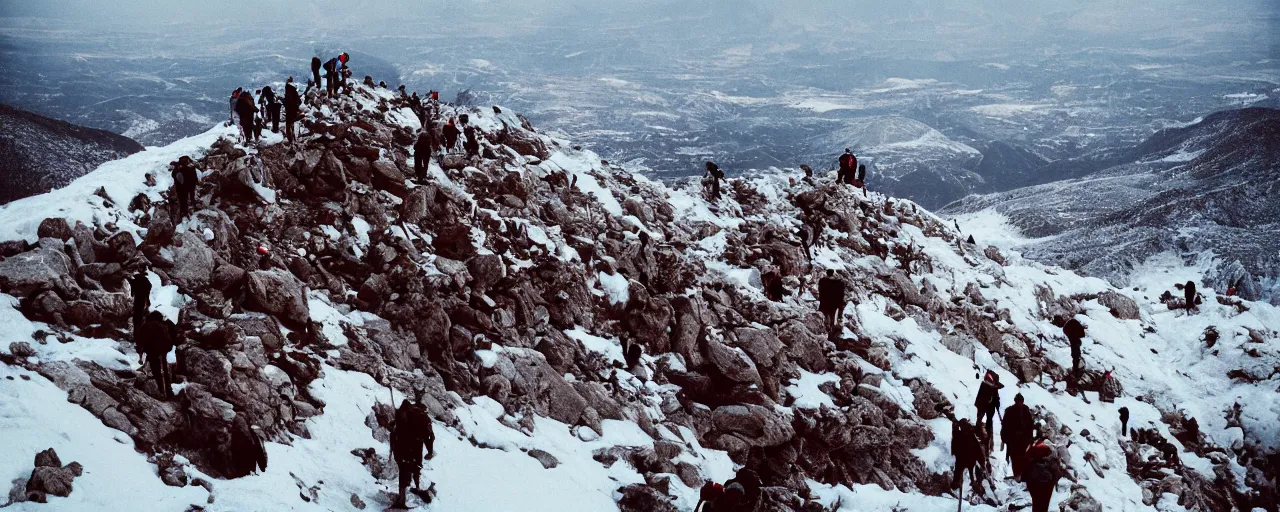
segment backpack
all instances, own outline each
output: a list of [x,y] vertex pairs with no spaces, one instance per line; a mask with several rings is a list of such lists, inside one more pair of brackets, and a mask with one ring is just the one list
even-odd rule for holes
[[840,166],[845,169],[852,169],[855,158],[852,154],[846,154],[841,155],[839,160]]
[[1030,463],[1024,470],[1022,477],[1024,482],[1031,484],[1048,485],[1052,485],[1056,479],[1053,471],[1049,464],[1048,458],[1044,458]]

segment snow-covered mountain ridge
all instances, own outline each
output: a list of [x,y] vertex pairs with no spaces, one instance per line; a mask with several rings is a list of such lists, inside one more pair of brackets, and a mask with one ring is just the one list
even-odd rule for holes
[[[63,189],[0,207],[0,321],[5,343],[0,346],[0,478],[26,478],[35,452],[49,448],[84,467],[68,497],[13,508],[204,510],[350,510],[389,505],[396,481],[386,442],[391,412],[415,379],[427,380],[438,454],[423,471],[438,493],[428,510],[692,510],[705,480],[723,482],[741,465],[758,471],[766,487],[758,510],[950,510],[950,424],[934,406],[948,403],[959,417],[973,417],[978,373],[991,368],[1032,406],[1076,483],[1064,479],[1053,501],[1064,510],[1275,510],[1279,310],[1266,304],[1207,296],[1198,314],[1170,310],[1155,297],[1182,275],[1125,289],[964,241],[965,235],[913,203],[777,173],[731,179],[720,202],[707,203],[695,182],[662,184],[604,163],[597,155],[535,132],[521,117],[479,109],[465,110],[485,135],[483,159],[448,156],[421,181],[411,179],[414,115],[389,91],[358,87],[355,94],[311,111],[302,143],[287,146],[276,136],[249,150],[231,143],[232,128],[220,128],[106,164]],[[128,269],[149,263],[152,306],[178,322],[187,340],[172,353],[178,398],[166,403],[138,365],[130,334]],[[202,170],[201,210],[185,221],[174,220],[164,192],[172,185],[164,164],[184,154],[196,157]],[[811,286],[829,267],[847,281],[851,299],[839,337],[827,340]],[[1050,318],[1073,315],[1089,327],[1081,395],[1062,392],[1071,357]],[[966,497],[978,511],[1027,506],[1028,496],[996,453],[987,493]],[[228,444],[239,421],[258,427],[267,441],[267,470],[231,479],[240,462]],[[811,267],[793,233],[803,220],[822,229]],[[775,303],[763,296],[761,275],[775,269],[792,294]],[[1157,432],[1132,441],[1119,432],[1118,407],[1131,410],[1130,427]],[[1124,389],[1113,403],[1097,400],[1103,369]],[[1156,436],[1175,446],[1181,463],[1162,461]],[[645,347],[638,366],[623,362],[627,342]],[[1209,348],[1200,338],[1211,325],[1221,337]]]

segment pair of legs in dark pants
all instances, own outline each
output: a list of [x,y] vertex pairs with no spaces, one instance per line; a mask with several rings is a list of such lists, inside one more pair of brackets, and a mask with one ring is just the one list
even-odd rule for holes
[[990,439],[993,431],[995,412],[995,408],[991,407],[986,408],[980,408],[976,419],[975,420],[975,425],[981,425],[985,417],[985,424],[987,439]]
[[427,177],[427,173],[429,165],[430,154],[421,154],[415,153],[414,162],[415,176],[421,181],[425,181]]
[[294,129],[294,125],[296,122],[297,114],[293,114],[286,112],[285,127],[285,136],[288,141],[292,142],[296,140],[296,137]]
[[270,122],[273,124],[271,130],[274,134],[279,132],[280,114],[280,104],[270,104],[267,109]]
[[821,308],[824,318],[829,338],[837,337],[842,334],[841,329],[840,318],[843,308],[838,306],[829,306]]
[[194,205],[195,201],[195,193],[196,189],[194,184],[188,185],[183,184],[177,187],[177,193],[179,205],[179,219],[184,219],[190,214],[190,207]]
[[1032,512],[1048,512],[1053,490],[1053,487],[1048,485],[1040,485],[1032,486],[1028,485],[1028,491],[1032,499]]
[[1073,365],[1073,373],[1078,377],[1082,371],[1082,356],[1081,352],[1082,340],[1073,338],[1068,341],[1070,341],[1071,353]]
[[420,481],[421,464],[415,464],[411,462],[403,462],[397,461],[399,476],[399,488],[398,501],[397,505],[404,506],[406,498],[406,491],[412,483],[415,489],[420,488],[419,479]]
[[1011,461],[1011,467],[1013,474],[1018,481],[1021,481],[1021,476],[1022,472],[1025,467],[1027,460],[1026,450],[1029,443],[1014,443],[1007,446],[1009,457]]
[[254,124],[254,120],[252,116],[241,117],[241,126],[245,139],[246,143],[257,140],[257,130]]
[[158,389],[164,399],[168,399],[173,397],[171,386],[171,380],[168,371],[167,354],[154,354],[148,356],[150,367]]

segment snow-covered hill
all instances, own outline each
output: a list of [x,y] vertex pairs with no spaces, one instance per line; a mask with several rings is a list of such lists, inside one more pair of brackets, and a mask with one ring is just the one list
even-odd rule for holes
[[[758,510],[952,510],[957,499],[948,493],[951,427],[935,404],[972,418],[979,374],[989,368],[1003,377],[1005,404],[1022,392],[1072,475],[1055,492],[1054,510],[1275,510],[1279,310],[1266,304],[1207,296],[1198,313],[1170,310],[1155,297],[1185,277],[1176,267],[1129,290],[963,241],[966,235],[909,201],[801,180],[798,170],[730,179],[718,204],[704,201],[696,182],[662,184],[603,163],[598,155],[536,132],[522,118],[486,108],[466,111],[485,135],[483,159],[450,156],[430,165],[425,181],[409,179],[415,118],[391,92],[362,88],[309,113],[303,142],[288,146],[271,134],[259,148],[241,148],[223,127],[106,164],[64,188],[0,208],[0,324],[5,343],[0,348],[0,478],[24,479],[37,452],[49,448],[83,468],[69,497],[12,504],[15,510],[347,510],[387,507],[396,483],[386,441],[392,409],[416,381],[425,382],[438,441],[424,474],[438,494],[423,510],[692,510],[703,481],[722,482],[743,466],[757,470],[766,485]],[[166,403],[138,363],[130,336],[128,272],[147,263],[153,308],[179,322],[186,341],[171,354],[178,398]],[[171,181],[164,164],[186,153],[202,164],[201,211],[177,221],[165,201]],[[812,286],[826,268],[848,281],[852,301],[837,337],[825,337]],[[976,511],[1026,507],[1030,499],[996,453],[986,494],[964,494]],[[1072,315],[1089,327],[1081,394],[1063,392],[1070,352],[1049,319]],[[266,471],[232,479],[241,456],[230,445],[246,423],[268,440]],[[802,220],[822,229],[810,266],[793,233]],[[777,270],[791,294],[774,303],[763,296],[761,275]],[[1098,400],[1104,370],[1124,389],[1113,403]],[[1118,408],[1127,406],[1138,440],[1119,432]],[[644,346],[638,365],[624,363],[623,345]],[[1161,459],[1158,438],[1172,444],[1181,463]],[[1220,335],[1210,347],[1201,338],[1210,326]]]
[[101,130],[78,126],[6,105],[0,104],[0,166],[0,204],[60,187],[93,170],[106,161],[117,159],[142,150],[142,146],[128,137]]
[[1050,173],[1072,169],[1081,177],[984,196],[972,196],[947,206],[943,211],[951,215],[992,210],[1006,217],[1032,241],[1018,247],[1030,258],[1073,268],[1122,284],[1147,258],[1170,251],[1188,260],[1205,260],[1206,275],[1197,277],[1216,289],[1238,286],[1242,297],[1280,302],[1280,200],[1280,110],[1251,108],[1217,113],[1186,126],[1162,130],[1132,149],[1087,157],[1071,162],[1056,162]]

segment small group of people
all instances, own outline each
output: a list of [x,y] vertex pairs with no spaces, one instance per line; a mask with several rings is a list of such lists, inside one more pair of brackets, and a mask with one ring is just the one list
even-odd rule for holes
[[285,139],[290,142],[296,142],[295,126],[301,119],[304,96],[320,83],[320,71],[322,67],[326,70],[329,81],[326,89],[331,97],[337,95],[340,83],[345,83],[345,78],[350,76],[350,70],[348,66],[349,56],[345,52],[323,64],[319,57],[313,57],[311,65],[312,77],[303,93],[298,92],[293,76],[289,76],[285,82],[283,97],[269,85],[252,92],[240,86],[231,93],[229,106],[231,115],[227,125],[239,124],[244,144],[255,143],[261,140],[262,132],[269,124],[271,132],[280,134],[280,125],[283,119]]
[[866,189],[865,185],[866,169],[865,165],[859,164],[856,156],[852,153],[851,149],[846,148],[843,153],[838,159],[838,164],[839,168],[836,179],[837,183],[851,185],[857,188],[863,189],[865,195]]
[[420,116],[424,121],[413,146],[415,176],[424,181],[431,157],[439,155],[442,161],[444,156],[458,149],[460,140],[466,158],[472,159],[481,157],[480,139],[482,132],[478,127],[470,123],[469,115],[465,113],[450,117],[441,124],[434,118],[427,116],[439,116],[439,108],[434,99],[438,94],[433,91],[431,101],[425,106],[416,107],[416,112],[423,112]]
[[139,364],[148,365],[162,400],[173,399],[172,383],[167,360],[168,355],[177,344],[178,339],[177,326],[160,312],[150,310],[150,297],[152,285],[145,270],[136,273],[128,279],[133,296],[133,311],[134,339],[139,358]]
[[736,472],[735,477],[722,484],[711,482],[704,484],[700,491],[699,501],[695,506],[694,512],[735,512],[756,510],[757,506],[760,502],[762,482],[759,476],[754,470],[744,467]]

